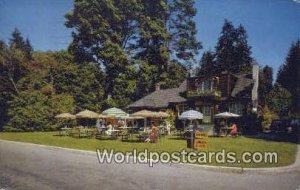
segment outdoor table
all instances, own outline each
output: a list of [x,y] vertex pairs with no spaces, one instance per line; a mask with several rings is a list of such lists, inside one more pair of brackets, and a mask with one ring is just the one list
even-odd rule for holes
[[148,132],[140,131],[139,130],[138,141],[142,142],[146,140],[149,136],[149,133]]
[[119,128],[123,130],[129,129],[132,129],[132,127],[124,126],[120,127]]
[[107,130],[111,132],[111,134],[110,135],[112,139],[116,139],[117,138],[120,131],[121,130],[114,129],[110,129],[112,130]]
[[67,136],[69,132],[69,130],[73,129],[68,127],[64,127],[60,129],[62,130],[59,131],[59,135],[62,136]]
[[[101,133],[100,131],[101,134],[105,134],[105,130],[108,128],[104,126],[100,126],[102,127],[97,127],[97,129],[101,129]],[[99,133],[99,132],[98,131],[98,133]]]
[[227,136],[228,134],[228,130],[230,130],[230,128],[226,127],[221,127],[220,130],[221,133],[225,135],[223,136]]
[[118,130],[114,129],[109,131],[111,131],[111,132],[116,134],[118,137],[118,135],[121,130]]
[[127,129],[127,134],[125,135],[121,135],[121,136],[123,140],[125,136],[126,138],[129,137],[131,141],[133,140],[134,132],[135,129],[138,129],[138,127],[134,127],[122,126],[124,127],[119,127],[123,130],[121,131],[126,131]]
[[86,137],[91,137],[95,135],[95,130],[93,127],[92,129],[90,128],[76,127],[76,131],[75,131],[71,133],[70,134],[74,137],[79,137],[77,138]]

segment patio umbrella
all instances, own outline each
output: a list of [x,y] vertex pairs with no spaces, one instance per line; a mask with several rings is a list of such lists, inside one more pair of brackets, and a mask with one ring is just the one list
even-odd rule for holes
[[86,110],[82,111],[76,114],[76,118],[84,118],[91,119],[95,119],[99,118],[99,114],[98,114],[95,112],[89,110]]
[[143,117],[144,119],[144,130],[146,130],[146,118],[156,118],[169,117],[169,114],[168,114],[164,112],[157,112],[147,110],[143,110],[136,112],[130,115],[135,117],[139,116],[137,117]]
[[124,116],[117,116],[116,119],[120,119],[125,121],[125,127],[127,127],[127,121],[131,120],[144,119],[144,117],[135,116],[131,116],[128,114]]
[[133,120],[139,119],[143,119],[145,117],[135,116],[130,115],[132,116],[130,116],[129,114],[125,116],[118,116],[115,118],[120,119]]
[[240,115],[228,112],[221,112],[223,113],[219,113],[215,115],[215,118],[226,118],[224,119],[229,118],[240,117]]
[[69,119],[75,119],[76,117],[76,116],[69,113],[62,113],[60,114],[55,116],[55,118]]
[[151,111],[147,110],[143,110],[136,112],[130,115],[133,116],[137,116],[147,118],[149,118],[154,117],[152,118],[162,117],[158,115],[158,112]]
[[169,114],[165,112],[160,111],[156,113],[159,115],[157,116],[164,117],[169,117],[170,115]]
[[192,120],[199,119],[203,119],[203,114],[200,112],[193,110],[188,110],[190,111],[186,111],[182,113],[179,117],[180,120]]
[[98,116],[99,119],[104,119],[109,118],[111,117],[106,115],[100,114]]
[[[69,121],[77,119],[76,118],[76,116],[72,114],[68,113],[62,113],[60,114],[55,116],[55,118],[64,120],[64,123],[61,124],[65,125],[66,129],[69,125],[71,125],[73,124]],[[65,123],[66,122],[68,123]]]
[[110,116],[114,117],[127,116],[127,113],[122,110],[118,108],[113,107],[113,108],[106,109],[106,110],[102,112],[103,115]]
[[[202,113],[195,110],[187,110],[189,111],[182,112],[180,116],[179,117],[180,120],[184,120],[184,129],[186,126],[186,120],[192,120],[203,119],[203,115]],[[191,134],[192,135],[191,138],[193,138],[192,132]]]

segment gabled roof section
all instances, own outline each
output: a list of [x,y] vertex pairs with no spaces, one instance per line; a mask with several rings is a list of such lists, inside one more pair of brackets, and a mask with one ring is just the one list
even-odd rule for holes
[[179,90],[179,92],[185,92],[187,89],[187,79],[185,79],[180,85],[178,88]]
[[244,91],[250,87],[254,84],[254,80],[250,78],[249,79],[249,74],[241,74],[237,75],[232,75],[235,76],[237,79],[235,85],[231,93],[232,98],[233,97],[237,97],[238,95],[239,94]]
[[138,107],[149,108],[164,108],[168,107],[169,103],[176,103],[185,102],[186,100],[185,98],[181,96],[181,93],[185,91],[186,91],[186,79],[180,86],[179,88],[164,89],[158,90],[155,91],[144,97],[129,105],[128,108]]
[[129,108],[132,107],[139,107],[158,108],[163,108],[168,107],[169,103],[175,103],[184,102],[187,100],[181,96],[180,97],[180,92],[179,88],[171,88],[173,89],[169,89],[159,90],[155,91],[148,95],[142,98],[128,106]]

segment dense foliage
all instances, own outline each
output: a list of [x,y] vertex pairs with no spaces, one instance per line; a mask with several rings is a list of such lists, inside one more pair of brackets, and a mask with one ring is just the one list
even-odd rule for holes
[[225,20],[222,30],[218,39],[217,45],[215,47],[215,52],[208,51],[203,53],[200,63],[200,68],[198,71],[198,75],[205,74],[210,75],[217,74],[221,72],[226,71],[233,73],[248,72],[251,70],[251,64],[253,63],[253,59],[251,56],[251,48],[248,44],[248,36],[245,28],[241,25],[235,28],[231,22],[227,20]]
[[292,115],[300,117],[300,41],[299,39],[296,43],[292,43],[291,47],[284,63],[279,70],[278,75],[277,81],[275,81],[291,93],[291,98],[292,103],[290,107],[291,111],[291,115]]
[[[86,109],[99,112],[105,108],[113,106],[121,108],[125,108],[134,101],[153,91],[156,84],[160,84],[161,88],[176,88],[187,76],[195,66],[197,54],[202,47],[201,43],[196,39],[196,24],[193,18],[197,13],[194,0],[74,0],[74,8],[65,15],[66,20],[65,26],[72,29],[72,41],[67,51],[47,52],[34,51],[29,39],[24,39],[18,29],[14,29],[8,43],[0,41],[0,130],[15,131],[53,130],[63,123],[54,119],[55,115],[64,112],[74,113]],[[279,69],[277,83],[273,86],[273,71],[271,67],[266,66],[260,70],[259,95],[262,116],[266,125],[277,115],[281,117],[300,114],[300,41],[292,44],[284,65]],[[197,73],[199,75],[212,75],[225,71],[234,73],[250,71],[251,65],[254,60],[251,56],[251,48],[248,44],[246,29],[241,25],[235,28],[230,21],[225,20],[214,51],[208,51],[203,53]]]
[[5,125],[4,130],[10,131],[54,130],[61,123],[53,118],[56,115],[63,112],[68,112],[72,113],[85,109],[89,109],[95,111],[100,111],[105,103],[104,94],[104,75],[101,69],[95,63],[89,63],[77,64],[73,62],[73,57],[67,52],[41,52],[25,51],[22,46],[12,44],[26,44],[31,42],[24,42],[21,34],[15,35],[15,31],[11,40],[10,46],[1,41],[0,54],[0,111],[1,115],[0,122],[1,126]]
[[137,98],[139,98],[154,90],[155,84],[160,83],[162,88],[165,88],[177,86],[186,76],[186,69],[184,66],[191,68],[195,61],[195,57],[202,45],[196,40],[196,25],[192,18],[197,14],[193,0],[173,0],[169,1],[163,0],[146,1],[140,0],[112,0],[106,1],[102,0],[98,1],[75,0],[73,10],[66,14],[66,26],[73,29],[73,40],[69,47],[70,52],[78,63],[89,62],[95,62],[102,68],[106,82],[105,83],[105,96],[110,98],[106,101],[106,106],[118,106],[123,108]]

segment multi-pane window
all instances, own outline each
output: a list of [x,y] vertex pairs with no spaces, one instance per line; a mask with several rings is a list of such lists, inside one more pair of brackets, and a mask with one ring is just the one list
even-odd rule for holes
[[188,106],[186,105],[178,105],[178,110],[179,114],[180,114],[185,111],[188,110]]
[[196,86],[195,84],[197,90],[213,90],[214,82],[213,80],[207,80],[200,82],[196,82]]
[[203,114],[203,115],[208,116],[212,115],[211,114],[211,107],[209,106],[203,106],[202,110]]
[[229,107],[229,112],[234,113],[240,115],[242,115],[244,110],[244,108],[243,104],[242,104],[238,102],[234,102],[236,103],[231,103]]

